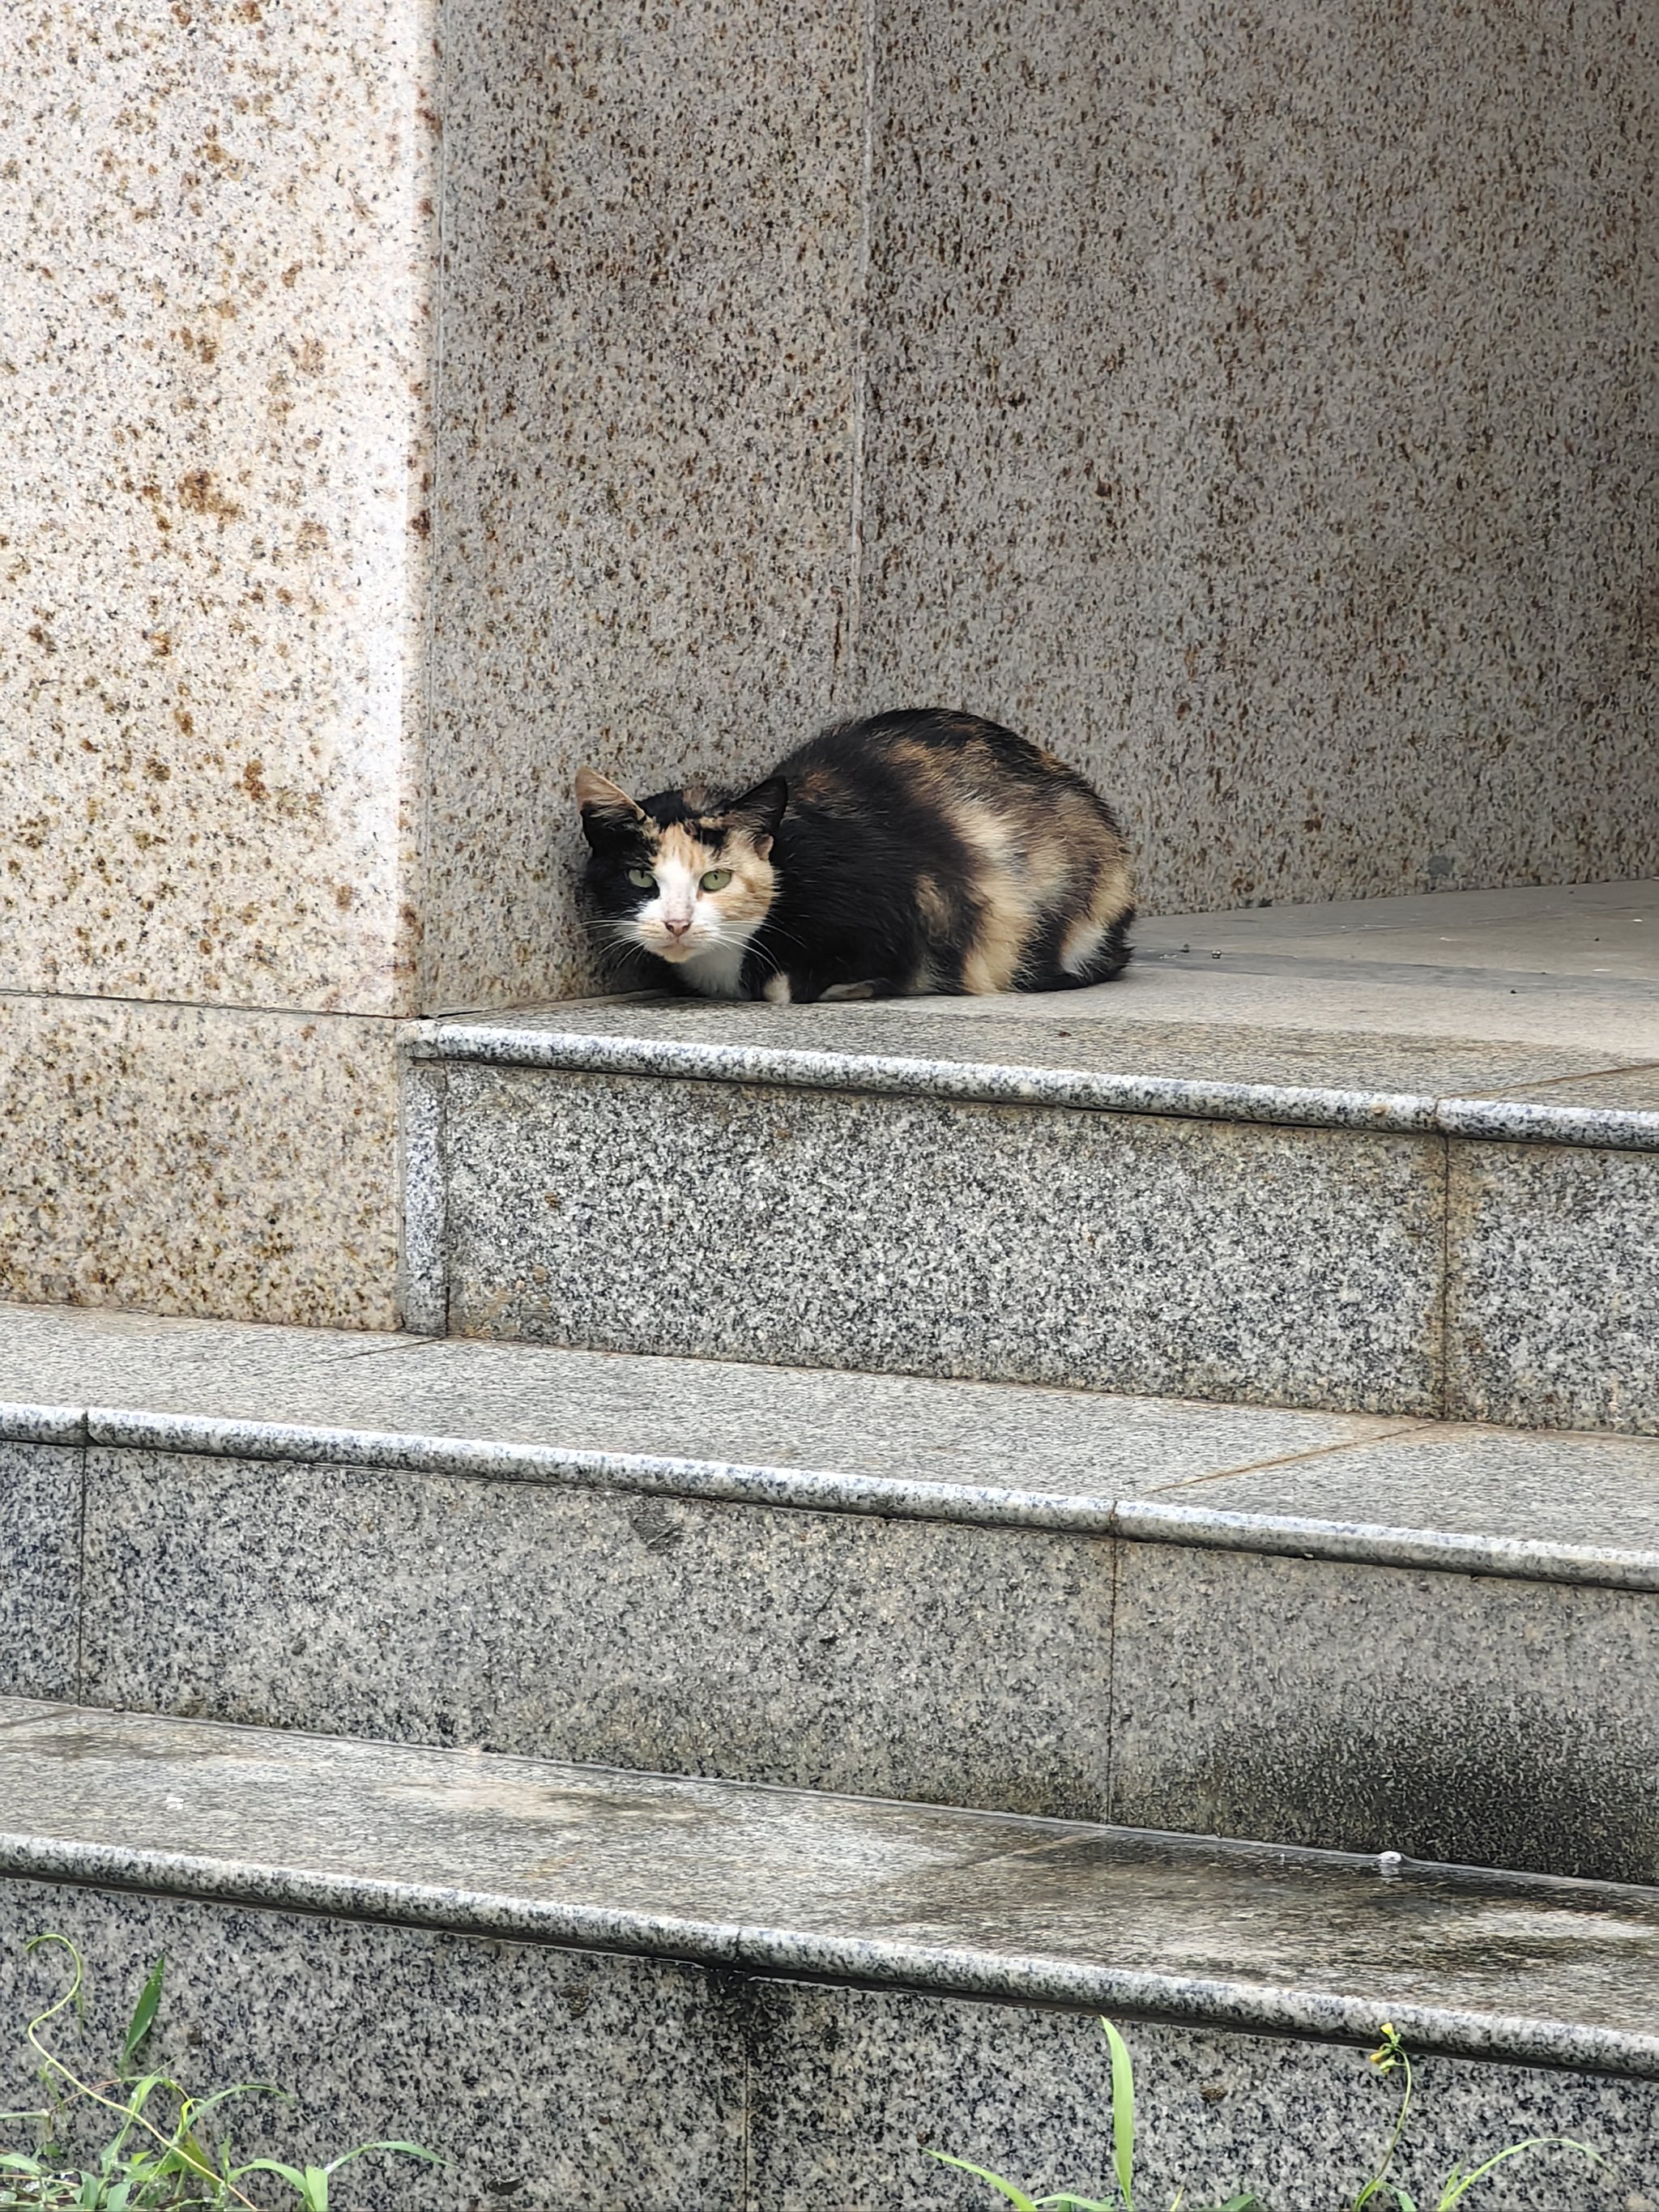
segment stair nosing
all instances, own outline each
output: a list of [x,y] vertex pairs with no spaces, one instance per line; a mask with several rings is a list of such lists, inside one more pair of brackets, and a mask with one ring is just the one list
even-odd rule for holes
[[921,1057],[598,1035],[453,1018],[408,1024],[402,1046],[409,1058],[556,1072],[601,1073],[932,1097],[963,1103],[1085,1110],[1406,1135],[1450,1135],[1469,1139],[1641,1152],[1659,1150],[1659,1111],[1546,1104],[1499,1097],[1225,1082]]
[[[617,1490],[789,1510],[1036,1530],[1211,1549],[1653,1594],[1659,1593],[1659,1549],[1573,1543],[1277,1511],[1233,1511],[1222,1505],[1182,1502],[1176,1493],[1196,1484],[1120,1496],[862,1474],[825,1469],[472,1438],[463,1436],[94,1407],[75,1409],[0,1401],[0,1441],[56,1443],[524,1482],[588,1490]],[[1356,1438],[1317,1455],[1324,1459],[1364,1445]]]
[[[930,1996],[1146,2015],[1234,2032],[1352,2043],[1373,2040],[1385,2016],[1416,2049],[1495,2062],[1659,2080],[1659,2034],[1541,2013],[1474,2009],[1466,2003],[1317,1988],[1287,1970],[1256,1981],[1064,1955],[1064,1950],[793,1927],[753,1917],[533,1896],[496,1881],[438,1884],[409,1876],[238,1857],[233,1850],[183,1850],[23,1828],[0,1832],[0,1878],[143,1892],[198,1901],[413,1926],[471,1936],[671,1959],[726,1971],[908,1990]],[[0,1705],[0,1731],[76,1723],[114,1739],[173,1732],[198,1760],[202,1735],[226,1744],[313,1745],[397,1771],[449,1763],[471,1783],[489,1771],[654,1787],[672,1796],[789,1801],[901,1821],[910,1816],[997,1838],[998,1847],[973,1856],[981,1865],[1021,1861],[1029,1850],[1091,1842],[1144,1846],[1168,1864],[1200,1858],[1278,1873],[1328,1871],[1389,1881],[1380,1862],[1355,1856],[1036,1818],[569,1765],[483,1752],[398,1746],[9,1699]],[[1402,1860],[1392,1877],[1414,1889],[1471,1889],[1498,1907],[1560,1904],[1593,1912],[1659,1914],[1659,1890]],[[349,1801],[350,1778],[330,1785]]]

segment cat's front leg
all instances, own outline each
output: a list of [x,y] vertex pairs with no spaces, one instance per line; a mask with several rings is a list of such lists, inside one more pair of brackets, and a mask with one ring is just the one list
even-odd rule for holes
[[869,1000],[892,994],[892,987],[881,978],[852,981],[823,981],[808,973],[781,971],[769,977],[762,987],[762,997],[774,1004],[829,1003]]

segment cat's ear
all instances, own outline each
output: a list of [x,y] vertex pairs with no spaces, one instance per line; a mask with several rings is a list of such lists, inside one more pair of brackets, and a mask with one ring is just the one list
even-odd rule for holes
[[644,818],[642,811],[633,799],[613,782],[586,766],[578,770],[574,781],[574,793],[580,812],[583,830],[592,845]]
[[768,858],[776,830],[787,805],[788,787],[784,778],[774,775],[738,796],[725,809],[725,817],[732,826],[748,835],[760,859]]

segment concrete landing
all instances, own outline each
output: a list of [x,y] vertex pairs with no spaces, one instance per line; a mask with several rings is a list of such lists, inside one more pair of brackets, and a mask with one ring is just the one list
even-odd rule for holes
[[[1659,1299],[1659,974],[1644,884],[1416,899],[1150,923],[1126,980],[1075,994],[789,1007],[662,1000],[589,1002],[413,1024],[407,1032],[407,1316],[418,1328],[612,1348],[1570,1427],[1659,1433],[1659,1381],[1649,1318]],[[671,1249],[646,1232],[666,1192],[685,1192]]]
[[[820,1063],[812,1080],[834,1081],[836,1058],[938,1065],[938,1095],[1048,1097],[1054,1103],[1133,1108],[1136,1082],[1153,1108],[1376,1127],[1424,1127],[1428,1101],[1510,1100],[1521,1106],[1659,1115],[1659,882],[1378,900],[1144,921],[1136,929],[1136,959],[1118,981],[1073,993],[901,1000],[790,1009],[647,1000],[575,1002],[501,1017],[457,1017],[423,1033],[438,1053],[622,1067],[621,1041],[673,1046],[682,1072],[696,1047],[748,1052],[756,1077],[787,1081],[792,1053]],[[590,1040],[587,1059],[550,1043],[554,1036]],[[1525,1115],[1480,1133],[1528,1134]],[[1252,1091],[1289,1093],[1277,1103],[1245,1096]]]
[[1659,1594],[1659,1441],[1014,1385],[153,1316],[107,1311],[0,1305],[0,1442],[387,1469],[683,1497],[807,1511],[1038,1529]]
[[[1144,920],[1136,933],[1139,963],[1121,1019],[1168,1020],[1537,1043],[1568,1049],[1587,1047],[1637,1059],[1659,1058],[1659,882],[1632,882],[1398,898]],[[1104,991],[1079,994],[1099,1003]]]
[[1607,1059],[1659,1061],[1659,882],[1633,881],[1240,909],[1216,914],[1143,916],[1134,928],[1135,960],[1117,982],[1071,993],[882,1002],[865,1011],[878,1020],[938,1009],[954,1021],[1087,1023],[1307,1033],[1359,1041],[1370,1036],[1540,1045]]
[[[447,2171],[370,2160],[346,2170],[341,2212],[438,2212],[504,2201],[541,2212],[806,2212],[974,2211],[983,2189],[926,2156],[931,2144],[1047,2189],[1109,2190],[1109,2087],[1097,2008],[1117,2014],[1136,2061],[1138,2200],[1210,2203],[1249,2187],[1280,2209],[1349,2201],[1383,2152],[1399,2100],[1363,2055],[1390,2018],[1418,2051],[1418,2097],[1392,2174],[1425,2203],[1455,2160],[1489,2156],[1521,2136],[1565,2134],[1595,2145],[1610,2163],[1544,2150],[1506,2167],[1505,2212],[1630,2212],[1659,2170],[1659,1903],[1653,1892],[1473,1875],[1443,1867],[1225,1846],[1081,1824],[1005,1818],[454,1751],[433,1751],[0,1701],[0,1998],[19,2020],[62,1994],[62,1954],[23,1944],[46,1929],[75,1940],[90,1963],[88,2018],[55,2021],[53,2041],[97,2077],[158,1954],[167,1956],[167,1992],[146,2056],[191,2083],[252,2078],[293,2087],[295,2106],[237,2108],[242,2152],[412,2136],[451,2157]],[[0,2095],[27,2102],[37,2060],[0,2048]]]

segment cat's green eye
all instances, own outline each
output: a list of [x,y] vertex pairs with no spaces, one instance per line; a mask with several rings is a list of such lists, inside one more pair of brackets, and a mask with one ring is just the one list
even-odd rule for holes
[[700,888],[706,892],[717,892],[726,887],[732,879],[732,871],[726,869],[718,869],[704,873],[701,878]]
[[641,889],[655,889],[655,876],[650,869],[640,866],[629,868],[628,872],[629,882]]

